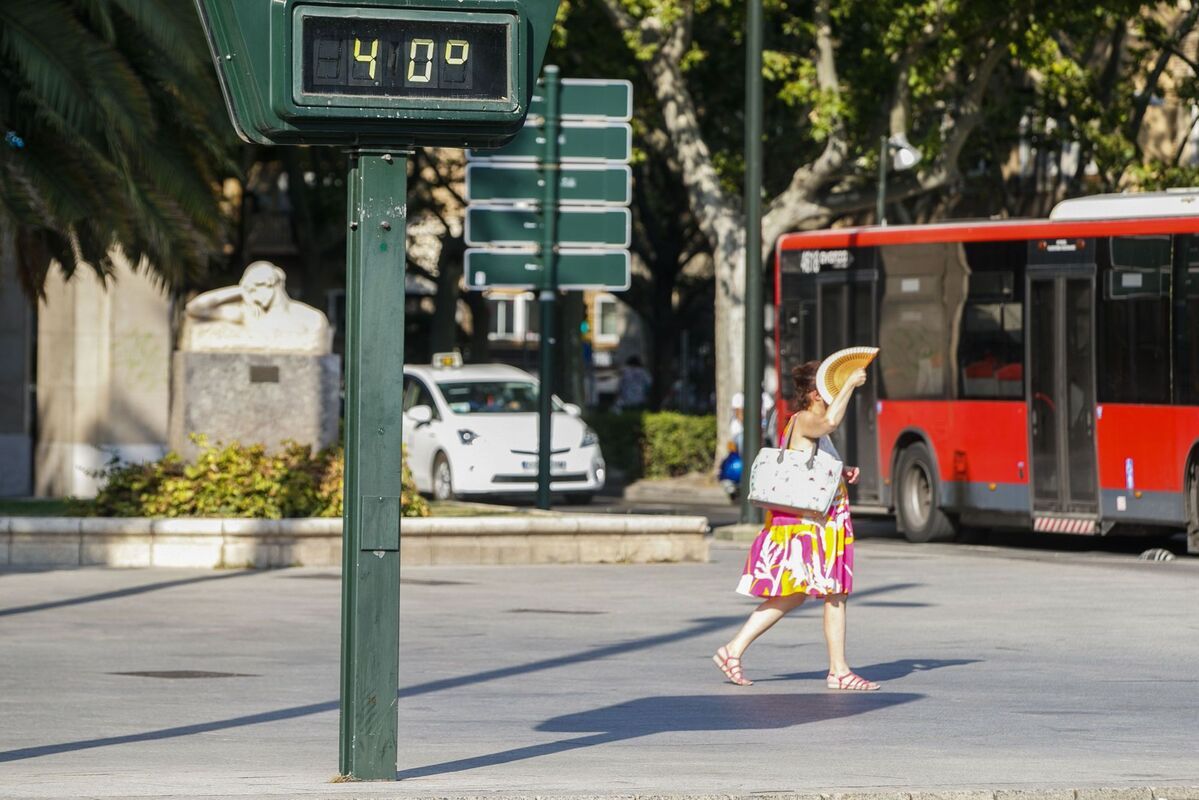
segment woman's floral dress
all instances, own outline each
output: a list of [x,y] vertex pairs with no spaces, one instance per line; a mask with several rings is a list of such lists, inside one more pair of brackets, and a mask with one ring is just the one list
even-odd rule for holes
[[[823,521],[806,517],[791,516],[788,512],[768,510],[764,527],[752,543],[737,592],[754,597],[770,597],[804,594],[820,597],[852,592],[854,527],[850,518],[847,488],[843,480],[839,486],[827,518]],[[825,438],[821,443],[822,449],[831,449],[833,444]]]

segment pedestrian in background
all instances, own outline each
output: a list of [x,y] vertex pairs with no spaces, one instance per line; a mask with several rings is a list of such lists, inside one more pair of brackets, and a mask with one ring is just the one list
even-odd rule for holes
[[[859,468],[846,466],[831,508],[825,518],[802,517],[775,510],[768,511],[764,527],[752,544],[737,591],[748,596],[764,598],[733,639],[718,649],[712,660],[735,685],[747,686],[753,683],[744,677],[741,660],[749,645],[810,596],[824,600],[824,628],[830,668],[825,683],[830,690],[876,690],[880,686],[853,673],[845,657],[846,604],[853,582],[853,534],[846,483],[856,483]],[[854,390],[866,382],[866,371],[857,368],[849,377],[841,391],[827,405],[817,389],[816,377],[821,361],[810,361],[794,369],[793,374],[799,408],[786,426],[780,446],[791,446],[791,431],[814,442],[821,449],[839,458],[829,436],[842,422]]]
[[618,395],[616,404],[617,410],[633,410],[644,409],[648,404],[649,390],[652,385],[652,376],[642,365],[640,358],[635,355],[629,357],[620,375],[618,387]]

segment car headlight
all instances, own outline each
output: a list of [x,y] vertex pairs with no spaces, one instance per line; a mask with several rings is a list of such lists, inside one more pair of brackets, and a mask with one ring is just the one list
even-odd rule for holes
[[598,444],[598,437],[594,430],[589,427],[585,427],[585,428],[582,440],[579,446],[582,447],[588,447]]
[[464,445],[471,445],[476,439],[480,438],[478,434],[471,430],[467,429],[461,429],[456,431],[461,443]]

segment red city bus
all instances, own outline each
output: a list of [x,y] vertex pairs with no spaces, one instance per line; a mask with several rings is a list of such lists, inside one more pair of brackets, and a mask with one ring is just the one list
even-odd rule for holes
[[949,540],[960,523],[1086,534],[1150,527],[1187,528],[1189,550],[1199,549],[1199,191],[1090,198],[1060,204],[1049,219],[843,229],[785,235],[776,246],[776,340],[780,420],[795,408],[791,368],[848,346],[877,344],[882,350],[834,438],[846,462],[862,468],[850,497],[857,509],[895,513],[900,530],[912,541]]

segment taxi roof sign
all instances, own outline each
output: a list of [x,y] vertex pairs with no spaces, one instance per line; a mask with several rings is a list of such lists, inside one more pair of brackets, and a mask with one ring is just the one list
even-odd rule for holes
[[434,353],[432,359],[432,366],[435,368],[460,368],[463,364],[460,352],[455,350],[451,352]]

